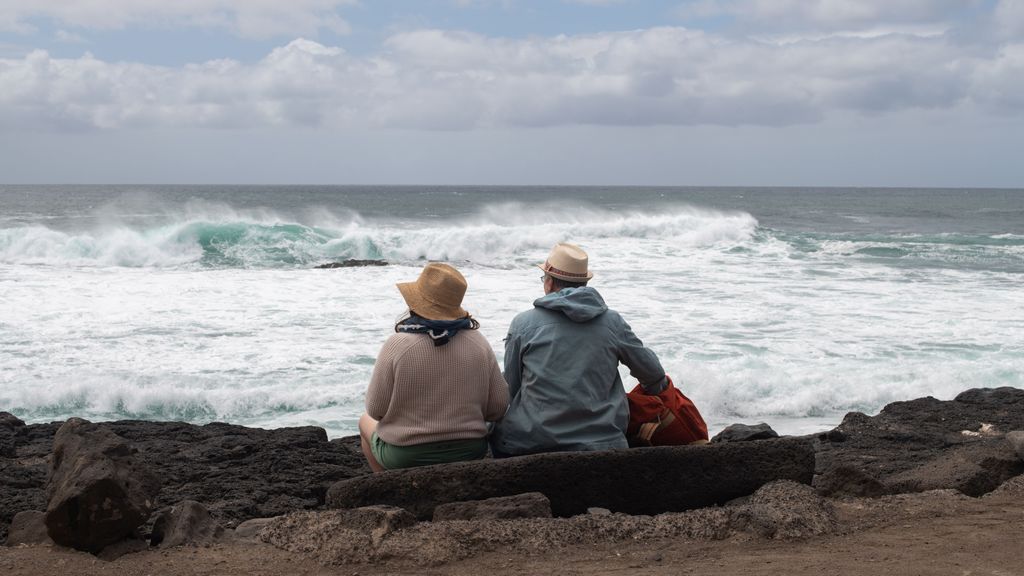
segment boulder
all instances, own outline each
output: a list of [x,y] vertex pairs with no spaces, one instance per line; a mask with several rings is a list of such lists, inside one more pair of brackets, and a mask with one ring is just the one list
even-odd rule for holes
[[13,517],[9,530],[6,545],[11,546],[24,545],[53,544],[52,540],[48,534],[44,520],[46,516],[42,511],[21,511]]
[[1024,460],[1024,431],[1012,431],[1006,434],[1006,439],[1020,460]]
[[553,515],[560,516],[583,514],[592,506],[630,514],[656,514],[715,505],[752,492],[770,481],[784,479],[810,484],[814,472],[815,456],[811,442],[800,439],[779,439],[754,443],[726,443],[714,445],[643,448],[611,451],[551,453],[512,458],[458,463],[388,471],[335,483],[328,492],[328,505],[333,508],[353,508],[376,504],[387,504],[405,508],[424,521],[430,519],[436,507],[445,503],[486,499],[538,491],[550,499]]
[[537,491],[513,496],[493,498],[479,501],[455,502],[440,505],[433,511],[433,521],[460,520],[465,520],[533,518],[552,518],[551,504],[547,497]]
[[147,520],[160,487],[159,481],[135,456],[135,451],[127,441],[107,429],[77,418],[71,418],[59,429],[54,440],[54,451],[47,491],[49,503],[46,510],[45,522],[50,536],[57,544],[96,553],[115,543],[133,536],[139,526]]
[[729,426],[724,429],[718,434],[711,438],[711,443],[730,442],[739,442],[778,438],[779,436],[768,424],[764,423],[749,425],[737,423]]
[[194,501],[186,500],[168,509],[159,512],[153,526],[150,537],[150,546],[172,547],[188,545],[195,546],[209,545],[221,539],[224,534],[224,529],[213,518],[204,506]]

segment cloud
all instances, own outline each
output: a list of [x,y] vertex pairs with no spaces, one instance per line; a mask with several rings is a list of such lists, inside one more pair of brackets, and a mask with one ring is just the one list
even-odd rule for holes
[[377,127],[441,130],[570,125],[642,126],[655,125],[788,125],[817,122],[833,113],[873,115],[910,110],[946,110],[969,106],[1003,115],[1023,115],[1024,48],[1015,43],[995,49],[962,47],[945,36],[827,37],[819,40],[778,43],[729,37],[695,30],[667,27],[623,32],[521,39],[494,38],[466,32],[419,30],[392,35],[381,53],[359,56],[309,40],[295,40],[251,64],[221,59],[176,68],[103,61],[88,55],[77,59],[60,59],[38,50],[22,58],[0,59],[0,126],[27,129],[74,130],[113,129],[159,126],[242,129],[279,126],[339,129]]
[[746,29],[764,32],[769,31],[812,31],[819,32],[885,28],[898,28],[902,24],[908,24],[914,27],[943,22],[953,18],[972,6],[980,4],[982,0],[696,0],[681,4],[676,10],[676,14],[686,20],[722,17],[729,17]]
[[175,25],[227,29],[241,36],[263,38],[284,35],[316,35],[321,29],[346,34],[350,27],[337,11],[343,6],[354,4],[357,0],[290,0],[286,2],[274,0],[5,0],[0,5],[0,29],[24,33],[32,32],[32,19],[51,19],[65,27],[92,29],[120,29],[133,25]]

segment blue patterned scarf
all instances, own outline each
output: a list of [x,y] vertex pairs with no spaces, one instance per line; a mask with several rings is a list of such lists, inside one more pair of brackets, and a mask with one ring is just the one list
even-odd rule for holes
[[467,329],[475,330],[479,328],[479,324],[475,319],[467,317],[449,321],[431,320],[412,314],[402,316],[395,326],[395,332],[420,333],[428,335],[432,339],[434,346],[442,346],[448,343],[460,330]]

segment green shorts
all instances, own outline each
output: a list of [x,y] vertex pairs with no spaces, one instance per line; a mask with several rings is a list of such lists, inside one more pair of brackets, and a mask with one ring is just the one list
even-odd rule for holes
[[400,446],[389,444],[378,437],[375,431],[371,438],[371,449],[374,457],[385,469],[405,468],[480,459],[485,456],[487,447],[486,439],[463,439],[437,442],[406,446]]

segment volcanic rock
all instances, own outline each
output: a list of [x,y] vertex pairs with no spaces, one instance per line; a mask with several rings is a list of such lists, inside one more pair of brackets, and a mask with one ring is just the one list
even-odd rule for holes
[[49,535],[58,544],[95,553],[110,545],[130,537],[148,517],[160,487],[158,478],[134,457],[136,451],[127,441],[110,431],[82,419],[72,418],[59,429],[54,440],[54,454],[47,492],[49,501],[45,519]]
[[455,502],[439,505],[433,512],[433,521],[458,520],[470,520],[489,519],[494,520],[520,518],[552,518],[551,505],[549,499],[539,492],[535,492],[511,496],[494,498],[479,501]]
[[333,508],[351,508],[376,504],[389,504],[407,509],[423,520],[430,519],[436,506],[450,502],[471,501],[538,491],[550,499],[553,513],[558,516],[582,514],[594,506],[631,514],[655,514],[714,505],[751,493],[772,480],[787,479],[809,484],[813,475],[815,458],[811,443],[802,439],[779,439],[754,443],[726,443],[715,445],[643,448],[594,452],[551,453],[496,460],[487,460],[389,471],[336,483],[328,492],[328,505]]
[[315,266],[316,269],[329,269],[355,267],[378,266],[387,266],[388,262],[384,260],[374,259],[348,259],[343,261],[327,263]]
[[18,434],[24,431],[25,423],[21,420],[9,413],[5,412],[0,412],[0,457],[13,458],[16,456],[16,446],[15,439]]
[[9,530],[6,546],[46,544],[53,544],[52,540],[48,535],[45,523],[45,514],[40,511],[21,511],[13,517]]
[[993,389],[974,389],[963,392],[951,401],[941,401],[931,397],[889,404],[876,416],[872,417],[856,412],[848,414],[836,430],[816,437],[817,463],[814,485],[822,494],[855,496],[864,495],[865,482],[848,482],[845,489],[840,479],[852,470],[885,486],[885,493],[913,492],[943,488],[956,489],[972,495],[979,495],[993,489],[1009,478],[1024,472],[1024,462],[1009,458],[1009,442],[999,434],[963,435],[963,430],[981,430],[984,423],[997,430],[1024,430],[1024,390],[1005,387]]
[[1006,434],[1006,440],[1019,458],[1024,460],[1024,431],[1013,431]]
[[150,545],[155,546],[170,547],[188,545],[199,546],[212,544],[223,537],[225,529],[216,522],[205,507],[194,501],[186,500],[170,508],[160,512],[154,523],[150,538]]
[[761,423],[753,425],[748,425],[737,423],[729,426],[724,429],[718,434],[711,438],[711,443],[750,441],[777,438],[780,436],[766,423]]

